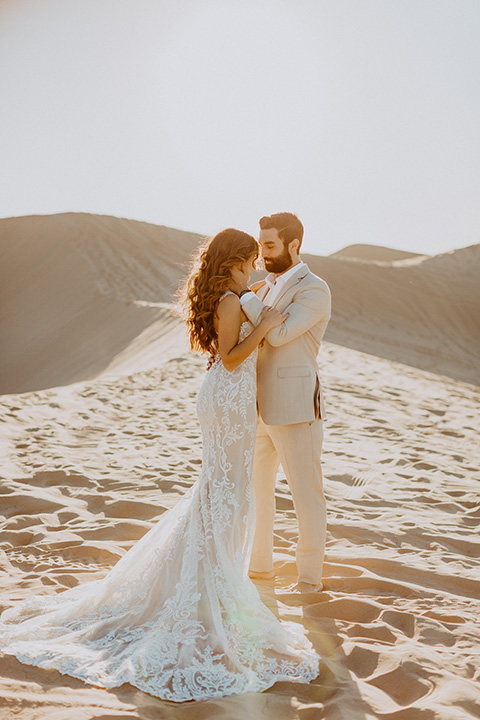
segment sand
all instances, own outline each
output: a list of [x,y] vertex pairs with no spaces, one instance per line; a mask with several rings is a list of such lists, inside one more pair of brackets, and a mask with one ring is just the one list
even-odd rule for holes
[[408,251],[404,251],[382,246],[374,245],[353,244],[343,248],[336,252],[331,254],[330,257],[337,258],[342,258],[371,261],[390,262],[415,257],[425,257],[418,253],[413,253]]
[[[440,369],[450,362],[450,376],[421,369],[427,354],[413,345],[408,364],[353,348],[358,338],[355,328],[368,320],[353,304],[351,317],[344,316],[346,302],[337,288],[333,300],[340,306],[319,356],[328,410],[323,458],[329,517],[324,592],[300,594],[295,588],[294,549],[297,531],[290,493],[281,470],[277,480],[275,580],[256,583],[264,600],[281,617],[303,623],[323,660],[320,676],[310,685],[279,683],[265,693],[178,705],[153,698],[128,685],[107,691],[57,673],[24,665],[12,657],[0,654],[0,718],[72,720],[129,718],[195,720],[199,718],[301,720],[464,720],[480,717],[480,593],[478,472],[479,388],[456,377],[475,370],[469,347],[435,358]],[[9,219],[9,233],[1,235],[2,273],[7,280],[15,272],[16,281],[3,286],[10,314],[18,307],[17,319],[3,315],[0,329],[37,333],[7,348],[9,374],[1,373],[5,393],[0,399],[0,575],[2,608],[32,593],[52,593],[102,576],[197,479],[201,458],[201,441],[194,401],[205,371],[205,360],[188,353],[183,328],[170,303],[172,292],[199,237],[113,218],[70,216]],[[476,247],[433,258],[412,258],[390,261],[317,258],[330,272],[329,284],[343,286],[354,304],[351,268],[361,263],[360,278],[370,275],[389,285],[393,298],[411,271],[430,279],[451,270],[460,287],[466,287]],[[457,337],[475,329],[476,317],[464,316],[462,292],[449,317],[439,317],[429,336],[423,321],[424,346],[435,345],[439,326],[456,326]],[[404,347],[421,324],[402,316],[394,329],[380,324],[378,307],[368,331],[382,349],[405,328]],[[442,315],[446,305],[434,287],[422,301]],[[101,359],[81,347],[96,332]],[[28,281],[41,301],[29,305]],[[117,248],[114,235],[121,227],[124,236]],[[174,245],[179,254],[160,262]],[[41,262],[46,247],[50,247],[49,261]],[[459,267],[466,271],[462,286]]]
[[333,316],[327,332],[327,339],[338,344],[470,383],[480,385],[480,244],[431,257],[419,256],[388,262],[338,256],[324,257],[304,256],[311,269],[326,280],[331,288],[333,300]]

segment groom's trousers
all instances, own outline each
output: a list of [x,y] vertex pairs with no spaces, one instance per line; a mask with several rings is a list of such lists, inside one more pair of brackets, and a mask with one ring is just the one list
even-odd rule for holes
[[250,566],[250,571],[267,572],[273,570],[273,532],[275,512],[275,485],[276,473],[281,463],[290,488],[298,522],[299,536],[296,551],[298,582],[321,583],[325,550],[326,528],[326,508],[320,459],[323,437],[323,420],[287,425],[266,425],[259,416],[254,461],[254,479],[256,510],[256,527]]

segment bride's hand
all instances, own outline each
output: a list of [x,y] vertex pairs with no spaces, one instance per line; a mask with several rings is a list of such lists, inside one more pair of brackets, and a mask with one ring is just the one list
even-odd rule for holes
[[269,307],[265,307],[262,311],[260,318],[261,323],[269,330],[280,325],[287,319],[289,314],[282,315],[277,309]]
[[249,288],[252,292],[257,293],[260,289],[264,287],[266,283],[265,282],[264,280],[260,280],[250,285]]
[[238,294],[244,290],[248,289],[248,282],[249,278],[246,273],[236,266],[231,269],[231,275],[233,283],[231,289]]

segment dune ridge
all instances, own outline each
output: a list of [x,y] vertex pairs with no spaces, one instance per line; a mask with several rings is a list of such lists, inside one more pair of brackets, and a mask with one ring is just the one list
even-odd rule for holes
[[416,257],[426,257],[418,253],[409,252],[376,245],[351,244],[332,254],[328,257],[354,259],[366,261],[383,262],[389,262]]
[[164,324],[165,330],[172,321],[171,314],[162,303],[170,302],[193,251],[200,241],[200,236],[129,220],[84,214],[67,213],[55,216],[37,216],[0,220],[0,299],[2,310],[0,325],[2,344],[0,367],[0,392],[22,392],[71,383],[95,377],[115,363],[115,359],[148,328]]
[[[0,219],[0,284],[2,349],[0,359],[0,393],[23,392],[90,379],[124,366],[128,354],[130,367],[151,368],[152,351],[145,353],[147,336],[161,337],[163,324],[171,329],[176,316],[169,309],[181,278],[185,276],[194,251],[203,238],[199,235],[120,218],[73,213],[50,216]],[[434,257],[414,256],[401,260],[384,261],[355,259],[341,252],[328,257],[303,255],[310,268],[329,283],[333,296],[333,314],[325,339],[338,344],[474,384],[480,384],[480,294],[477,287],[480,270],[480,244]],[[364,255],[369,247],[361,246]]]
[[480,274],[480,244],[431,257],[422,256],[389,262],[374,262],[342,257],[338,258],[305,255],[304,258],[311,269],[325,279],[331,288],[334,308],[327,336],[329,341],[374,355],[474,384],[480,384],[480,296],[478,281]]

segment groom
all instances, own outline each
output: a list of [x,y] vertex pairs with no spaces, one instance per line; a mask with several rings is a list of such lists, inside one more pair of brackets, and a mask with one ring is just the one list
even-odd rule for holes
[[299,588],[321,591],[326,531],[326,510],[320,460],[323,436],[323,401],[316,357],[331,314],[331,298],[328,285],[310,271],[299,255],[303,234],[303,225],[295,214],[283,212],[261,218],[259,240],[263,259],[269,275],[250,289],[245,285],[240,292],[241,307],[251,322],[256,325],[265,306],[272,306],[288,317],[281,325],[269,331],[258,351],[257,370],[257,397],[259,414],[254,464],[254,480],[256,503],[256,528],[249,575],[256,579],[273,577],[273,532],[275,509],[275,477],[281,463],[289,485],[298,520],[299,534],[296,555]]

